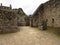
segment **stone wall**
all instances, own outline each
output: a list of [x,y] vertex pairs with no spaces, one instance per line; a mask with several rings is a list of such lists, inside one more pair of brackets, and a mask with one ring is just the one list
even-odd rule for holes
[[[34,13],[32,17],[33,17],[33,20],[36,19],[38,23],[36,24],[36,21],[33,21],[33,24],[32,25],[34,25],[34,24],[37,25],[38,24],[38,27],[41,28],[43,25],[42,25],[42,22],[46,22],[46,24],[45,24],[46,26],[45,27],[49,26],[49,27],[60,27],[60,0],[50,0],[40,5]],[[37,16],[39,17],[37,18]],[[47,25],[46,24],[47,24]]]
[[0,33],[7,33],[14,32],[18,31],[17,24],[17,17],[15,13],[11,10],[4,10],[0,9]]
[[43,13],[45,21],[47,18],[48,22],[47,20],[47,26],[54,27],[60,27],[60,23],[59,25],[60,21],[60,0],[56,0],[58,1],[55,0],[53,1],[48,2],[50,3],[45,3],[44,8],[44,13]]
[[41,22],[43,19],[43,4],[41,4],[34,13],[32,17],[33,21],[32,19],[33,25],[32,23],[33,27],[40,27],[41,26]]
[[33,17],[33,27],[38,27],[39,19],[38,17]]
[[23,8],[18,8],[20,9],[13,9],[14,12],[17,13],[17,25],[20,26],[25,26],[26,24],[26,20],[25,19],[27,15],[26,15],[22,9]]

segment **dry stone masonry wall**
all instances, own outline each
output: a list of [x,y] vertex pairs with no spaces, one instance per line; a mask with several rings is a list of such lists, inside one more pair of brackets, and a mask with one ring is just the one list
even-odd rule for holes
[[7,33],[14,32],[18,31],[17,24],[17,16],[12,9],[8,10],[10,9],[0,9],[0,33]]

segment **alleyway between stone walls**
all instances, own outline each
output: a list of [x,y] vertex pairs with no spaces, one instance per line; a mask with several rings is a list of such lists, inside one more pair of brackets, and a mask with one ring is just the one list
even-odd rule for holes
[[60,45],[60,36],[58,36],[54,34],[47,31],[48,30],[44,31],[40,30],[37,28],[28,27],[27,25],[27,27],[25,26],[21,27],[18,28],[20,28],[20,32],[13,33],[5,34],[1,34],[0,37],[0,45]]

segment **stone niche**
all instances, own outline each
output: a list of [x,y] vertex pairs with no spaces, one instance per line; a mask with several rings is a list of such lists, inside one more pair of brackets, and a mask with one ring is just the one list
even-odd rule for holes
[[18,31],[17,22],[17,18],[16,14],[12,11],[6,11],[8,10],[4,11],[6,10],[0,10],[0,33],[10,33]]

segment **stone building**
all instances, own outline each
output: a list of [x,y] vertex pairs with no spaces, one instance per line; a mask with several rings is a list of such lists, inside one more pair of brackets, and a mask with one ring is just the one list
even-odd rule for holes
[[43,11],[43,4],[41,4],[36,10],[31,17],[30,20],[31,23],[29,24],[33,27],[39,27],[41,20],[42,19],[44,19],[42,17],[44,16],[40,15],[44,13],[42,13]]
[[30,24],[30,19],[29,18],[31,17],[27,16],[25,17],[26,25],[27,26],[31,25]]
[[17,25],[17,17],[16,13],[12,10],[12,6],[10,4],[10,7],[4,6],[3,7],[1,3],[0,10],[0,33],[5,33],[14,32],[18,31],[17,28],[18,30]]
[[26,19],[26,26],[32,26],[32,15],[28,15],[30,16],[26,16],[25,21]]
[[26,20],[25,19],[27,15],[26,15],[22,9],[23,8],[18,8],[20,9],[13,9],[13,10],[17,15],[17,25],[20,26],[25,26],[26,24]]
[[[38,13],[34,13],[31,18],[31,23],[30,23],[32,27],[38,27],[39,20],[39,16]],[[36,9],[36,11],[37,11],[37,10]]]
[[[39,18],[36,19],[38,21],[37,25],[38,24],[38,27],[41,27],[42,24],[43,22],[46,22],[44,23],[46,26],[49,26],[49,27],[60,27],[60,0],[50,0],[42,4],[37,9],[33,15],[34,16],[33,19],[36,18],[35,15],[38,16]],[[36,24],[36,22],[32,23],[35,24],[37,26]],[[38,20],[39,20],[39,21]]]

